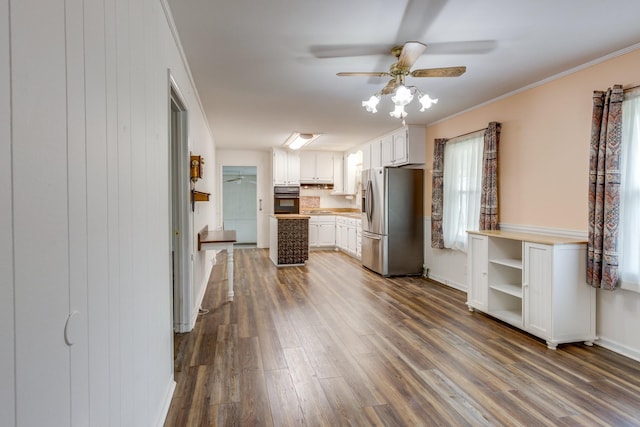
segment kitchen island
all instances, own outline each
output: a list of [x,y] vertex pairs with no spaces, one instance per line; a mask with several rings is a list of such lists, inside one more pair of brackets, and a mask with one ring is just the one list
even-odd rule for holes
[[270,258],[275,265],[279,267],[288,266],[303,266],[308,259],[309,245],[309,215],[293,214],[276,214],[271,216],[270,221],[270,247],[269,254]]

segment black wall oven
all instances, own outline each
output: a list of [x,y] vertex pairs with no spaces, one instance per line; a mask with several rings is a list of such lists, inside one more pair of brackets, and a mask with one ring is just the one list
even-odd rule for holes
[[274,214],[299,214],[299,206],[300,186],[274,186]]

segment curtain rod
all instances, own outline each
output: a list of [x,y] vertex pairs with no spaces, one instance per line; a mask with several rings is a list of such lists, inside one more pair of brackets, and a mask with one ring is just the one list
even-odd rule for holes
[[636,85],[627,88],[623,88],[623,92],[630,92],[635,90],[640,89],[640,85]]
[[473,134],[479,132],[484,131],[488,128],[482,128],[480,129],[468,132],[467,133],[455,136],[456,137],[449,138],[449,140],[459,138]]

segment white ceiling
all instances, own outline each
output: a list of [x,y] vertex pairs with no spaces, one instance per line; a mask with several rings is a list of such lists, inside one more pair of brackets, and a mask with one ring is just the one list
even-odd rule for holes
[[193,77],[218,148],[235,149],[264,149],[281,145],[292,131],[324,134],[308,148],[314,149],[345,150],[401,126],[400,120],[389,117],[392,102],[386,97],[381,101],[376,115],[366,112],[360,103],[383,87],[390,78],[337,77],[337,71],[386,71],[396,59],[388,52],[394,45],[416,40],[426,43],[428,47],[412,69],[466,65],[466,74],[456,78],[407,78],[407,82],[416,86],[440,102],[421,114],[413,101],[408,107],[407,124],[428,124],[611,53],[640,43],[640,0],[268,0],[168,0]]

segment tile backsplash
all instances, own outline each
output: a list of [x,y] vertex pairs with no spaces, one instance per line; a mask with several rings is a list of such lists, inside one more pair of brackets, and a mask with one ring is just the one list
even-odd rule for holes
[[343,196],[339,196],[331,195],[331,190],[323,189],[309,189],[301,188],[300,193],[300,210],[323,208],[359,208],[359,197],[354,197],[349,199]]
[[302,196],[301,194],[299,202],[300,208],[301,211],[311,209],[320,208],[320,196]]

